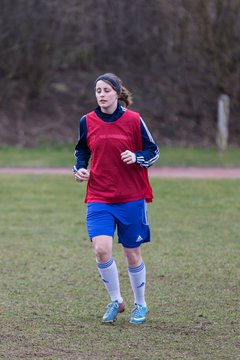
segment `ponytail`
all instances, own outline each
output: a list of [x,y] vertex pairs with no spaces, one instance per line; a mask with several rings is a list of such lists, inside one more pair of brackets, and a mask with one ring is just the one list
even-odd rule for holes
[[121,92],[119,96],[119,101],[122,101],[125,105],[127,107],[131,105],[132,103],[132,94],[123,86],[121,86]]

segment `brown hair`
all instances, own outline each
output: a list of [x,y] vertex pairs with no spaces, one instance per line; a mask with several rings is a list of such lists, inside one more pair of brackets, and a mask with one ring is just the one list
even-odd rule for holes
[[106,82],[110,85],[112,86],[112,87],[118,94],[119,101],[122,101],[125,105],[127,107],[132,104],[132,95],[128,89],[124,86],[123,85],[121,80],[119,77],[112,73],[105,73],[97,78],[96,81],[102,80]]

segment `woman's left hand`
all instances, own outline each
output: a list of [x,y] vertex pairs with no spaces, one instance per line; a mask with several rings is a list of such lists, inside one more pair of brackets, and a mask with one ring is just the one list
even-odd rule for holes
[[124,163],[128,164],[132,164],[136,162],[136,154],[128,150],[125,151],[121,153],[121,158]]

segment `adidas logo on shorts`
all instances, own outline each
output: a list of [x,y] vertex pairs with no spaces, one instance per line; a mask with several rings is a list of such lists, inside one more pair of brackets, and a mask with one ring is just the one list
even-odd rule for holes
[[139,242],[143,240],[143,238],[141,236],[140,234],[136,240],[136,242]]

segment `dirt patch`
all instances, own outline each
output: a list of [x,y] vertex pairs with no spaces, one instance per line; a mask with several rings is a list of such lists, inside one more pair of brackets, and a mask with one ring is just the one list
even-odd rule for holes
[[156,168],[152,167],[154,168],[149,169],[149,175],[153,177],[168,178],[178,178],[213,179],[240,179],[240,168],[219,168],[213,167],[215,168],[192,167],[164,167]]

